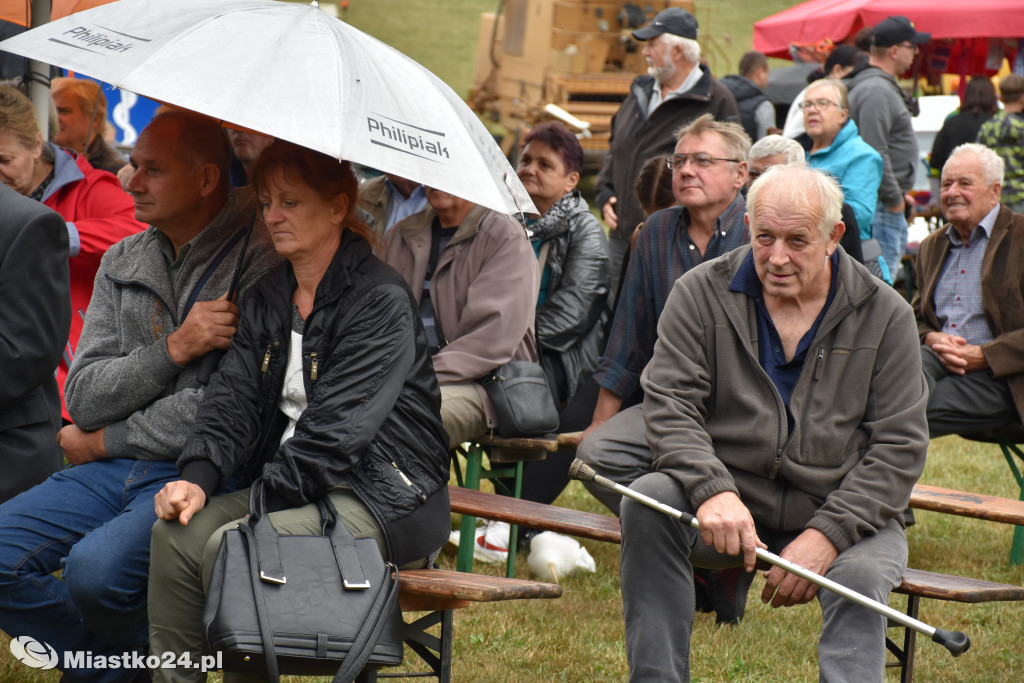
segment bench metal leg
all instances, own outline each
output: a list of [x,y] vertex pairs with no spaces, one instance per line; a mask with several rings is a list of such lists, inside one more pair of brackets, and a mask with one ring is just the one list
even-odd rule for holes
[[[1020,489],[1019,500],[1024,501],[1024,478],[1015,460],[1014,456],[1024,461],[1024,455],[1017,444],[1006,442],[1000,442],[999,445]],[[1010,565],[1024,565],[1024,527],[1016,525],[1014,533],[1010,556]]]
[[[456,478],[458,486],[479,491],[482,478],[493,481],[496,489],[500,488],[505,494],[520,498],[521,494],[523,467],[523,461],[516,462],[507,467],[484,469],[482,462],[484,452],[482,447],[474,443],[466,450],[459,448],[452,452],[456,470]],[[474,560],[473,553],[473,545],[475,538],[477,518],[463,514],[460,526],[460,539],[456,569],[463,572],[472,573]],[[506,575],[509,579],[514,577],[516,554],[517,526],[510,524],[509,547],[506,565]],[[466,468],[464,482],[458,457],[461,453],[466,459]],[[512,491],[508,489],[499,479],[512,478],[514,483]]]
[[[472,573],[474,559],[473,555],[477,518],[465,515],[461,518],[460,533],[460,539],[457,560],[457,571]],[[465,488],[479,491],[482,466],[482,451],[479,446],[473,444],[464,454],[466,458]]]
[[[901,670],[900,683],[912,683],[916,640],[916,630],[890,622],[891,626],[904,629],[904,636],[902,648],[895,643],[890,637],[886,636],[886,647],[896,658],[895,662],[886,664],[887,669],[897,667]],[[919,602],[919,597],[912,595],[908,595],[906,614],[914,619],[918,618]]]
[[[375,673],[375,677],[369,680],[400,678],[436,678],[439,683],[451,683],[451,657],[453,637],[453,610],[444,610],[431,612],[411,623],[406,623],[403,628],[403,640],[429,668],[429,671],[413,673]],[[440,636],[433,635],[427,630],[439,624],[441,628]]]

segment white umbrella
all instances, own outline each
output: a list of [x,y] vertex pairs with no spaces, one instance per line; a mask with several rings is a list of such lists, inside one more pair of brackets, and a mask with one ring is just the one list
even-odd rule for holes
[[535,210],[531,200],[496,143],[470,108],[439,78],[403,54],[320,10],[317,2],[306,5],[266,0],[121,0],[46,24],[0,43],[0,49],[73,70],[130,91],[329,154],[402,176],[506,213]]

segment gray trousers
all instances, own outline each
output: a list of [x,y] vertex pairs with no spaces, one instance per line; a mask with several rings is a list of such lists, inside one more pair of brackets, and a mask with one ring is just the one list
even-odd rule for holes
[[[166,653],[175,653],[175,658],[188,651],[192,662],[199,662],[204,646],[202,615],[208,585],[222,534],[237,525],[248,512],[249,489],[213,497],[184,527],[177,521],[157,521],[152,530],[149,591],[150,654],[163,658]],[[349,489],[330,491],[329,497],[345,525],[356,538],[374,538],[387,559],[383,533],[372,514]],[[271,521],[280,534],[312,535],[321,534],[321,516],[315,504],[269,514]],[[150,670],[155,683],[203,682],[207,676],[198,670],[181,667]],[[239,683],[243,681],[262,681],[266,678],[224,673],[224,683]]]
[[[637,404],[618,413],[592,432],[578,448],[576,457],[589,465],[599,474],[626,487],[652,470],[652,453],[646,441],[642,404]],[[592,482],[583,483],[588,491],[618,516],[620,510],[621,496],[613,491]]]
[[[623,497],[621,513],[622,541],[620,569],[630,681],[689,681],[690,640],[694,616],[694,592],[692,566],[715,568],[742,565],[741,557],[722,556],[704,544],[698,532],[675,519]],[[817,594],[824,619],[818,646],[820,681],[859,683],[884,680],[886,618],[824,589]],[[838,556],[825,576],[885,604],[892,589],[899,584],[908,557],[904,529],[892,519],[877,535],[866,537]],[[665,473],[648,473],[629,487],[692,515],[691,507],[680,485]],[[780,551],[792,538],[772,538],[758,532],[773,553]]]
[[927,409],[929,436],[933,438],[950,434],[967,434],[981,432],[1009,424],[1014,424],[1020,421],[1007,381],[1001,378],[995,378],[986,370],[957,375],[949,371],[930,347],[922,345],[922,366],[929,393]]

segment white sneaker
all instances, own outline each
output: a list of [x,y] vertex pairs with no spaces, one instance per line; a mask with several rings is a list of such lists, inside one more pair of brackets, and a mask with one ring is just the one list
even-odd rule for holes
[[474,541],[474,559],[485,562],[498,564],[507,562],[510,528],[509,523],[493,521],[485,521],[483,525],[477,528]]

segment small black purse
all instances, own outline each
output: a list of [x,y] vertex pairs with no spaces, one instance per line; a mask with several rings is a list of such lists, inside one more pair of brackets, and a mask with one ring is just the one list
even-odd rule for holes
[[269,676],[270,681],[278,682],[280,674],[311,675],[334,675],[334,683],[351,682],[367,664],[383,666],[399,665],[403,659],[402,619],[398,601],[398,569],[384,561],[374,539],[355,539],[339,518],[331,501],[325,497],[318,502],[324,526],[324,536],[279,535],[267,516],[261,482],[256,482],[250,492],[250,517],[222,535],[203,612],[204,631],[210,651],[223,653],[224,670]]
[[559,430],[559,414],[554,402],[545,372],[540,364],[532,361],[514,360],[498,368],[480,382],[492,404],[495,412],[498,434],[507,438],[540,436]]

